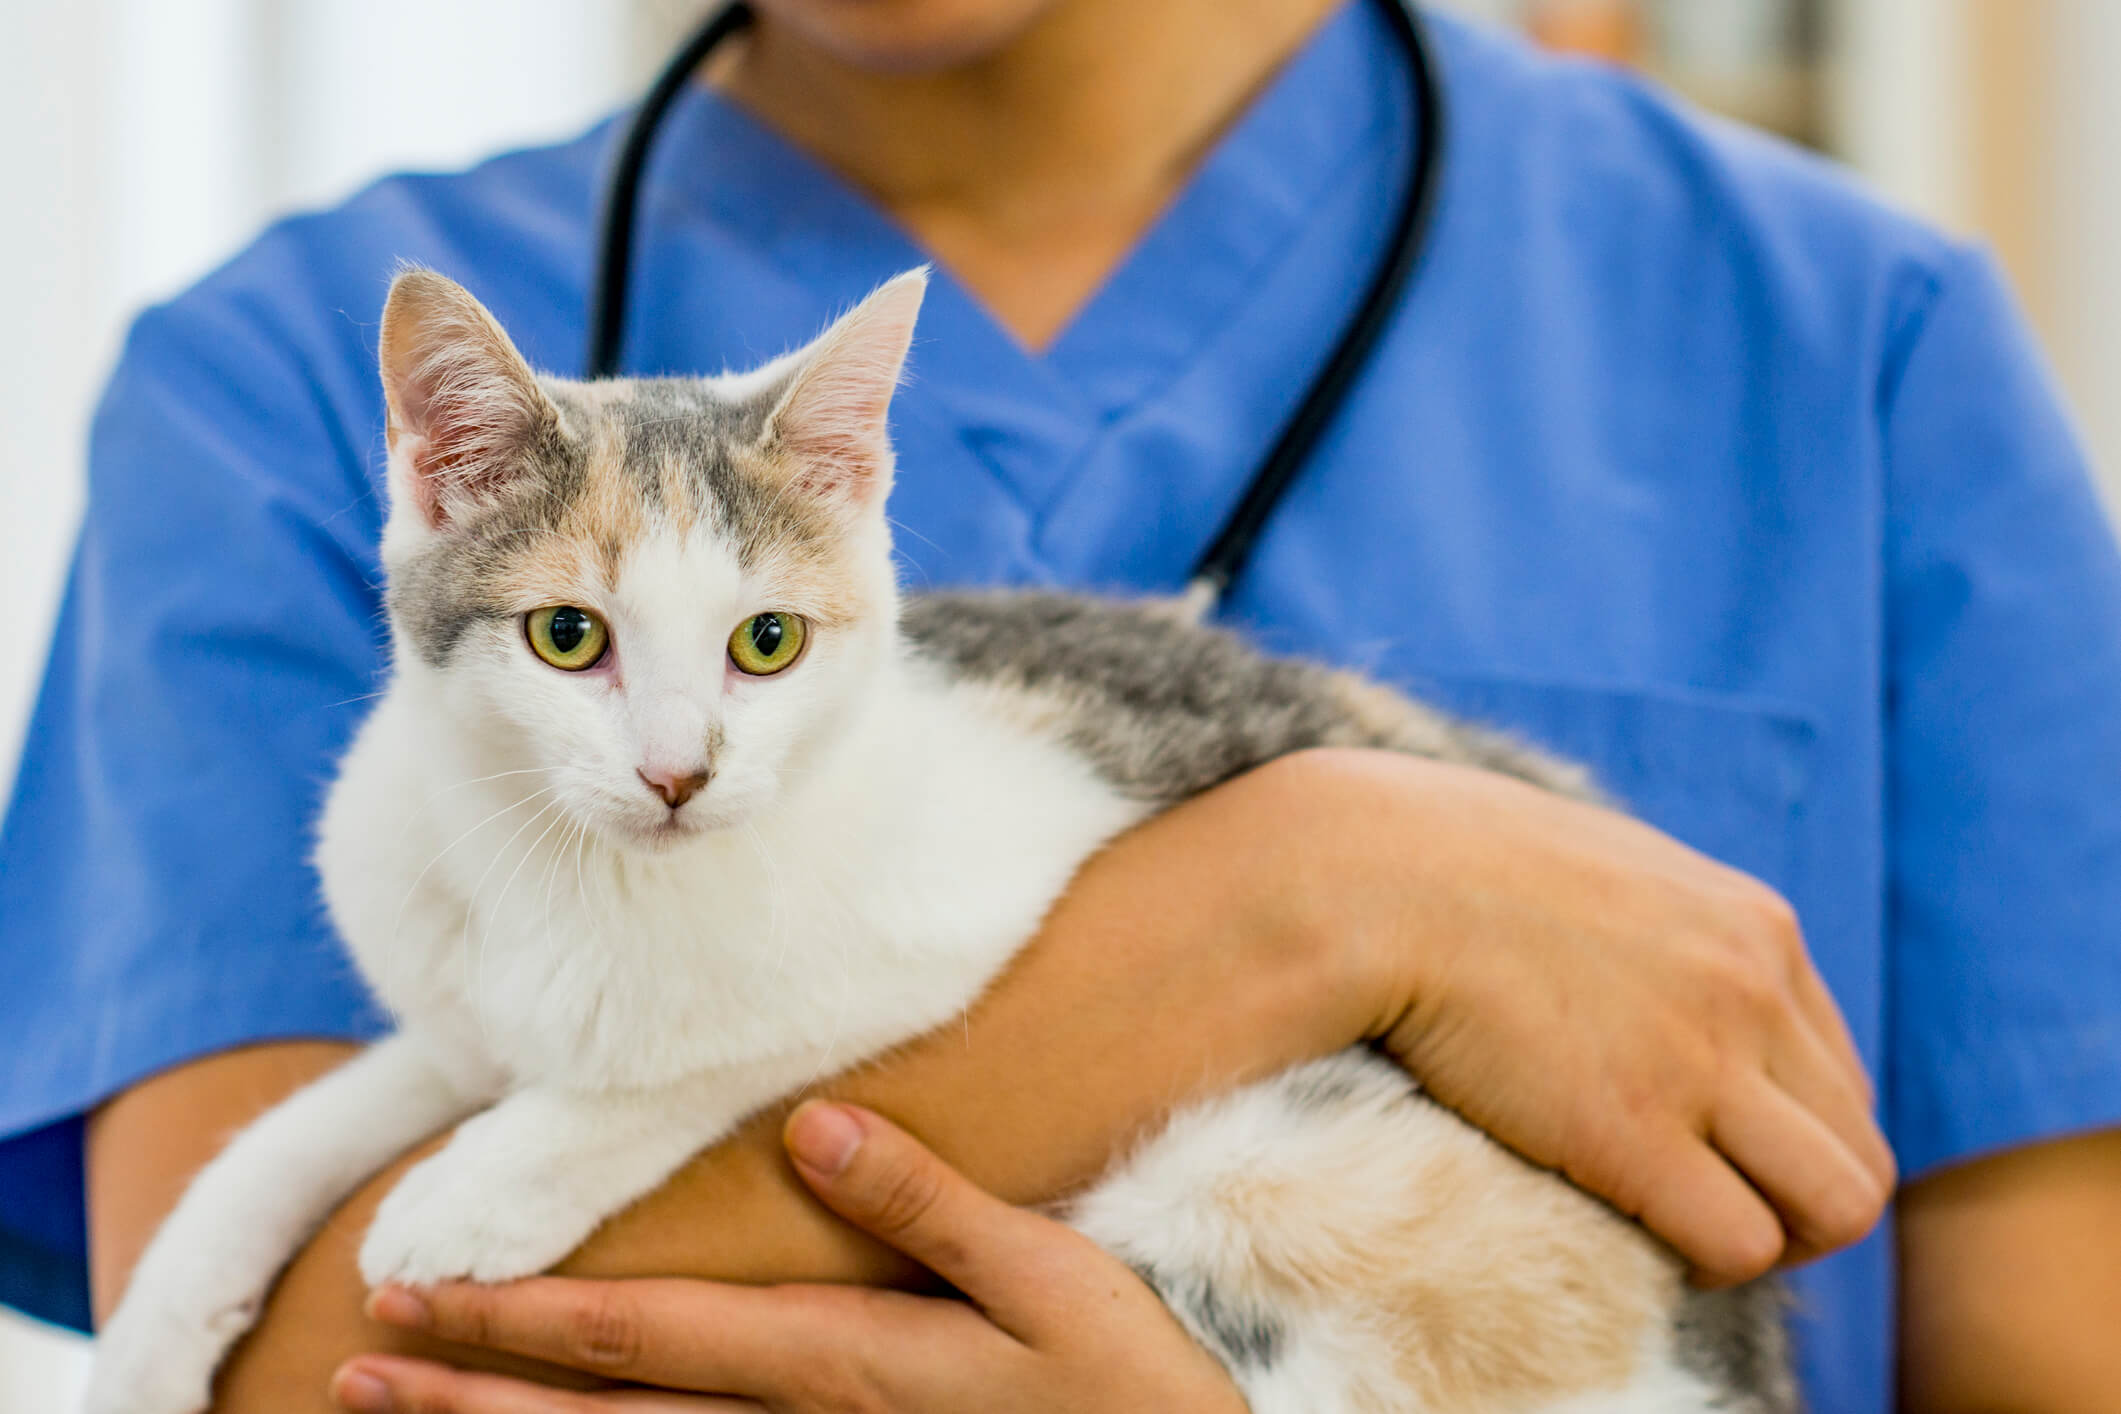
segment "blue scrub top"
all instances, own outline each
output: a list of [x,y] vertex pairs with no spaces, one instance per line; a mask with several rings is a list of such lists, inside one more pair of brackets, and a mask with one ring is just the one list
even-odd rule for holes
[[[1908,1173],[2121,1119],[2121,562],[2051,382],[1988,259],[1876,206],[1817,160],[1675,108],[1631,79],[1437,18],[1450,125],[1434,244],[1379,353],[1266,535],[1225,613],[1269,647],[1351,664],[1582,759],[1649,820],[1786,891],[1875,1074],[1891,1136]],[[463,175],[389,179],[334,211],[284,222],[196,289],[139,319],[94,426],[89,514],[1,847],[0,1297],[52,1319],[84,1322],[81,1114],[159,1067],[266,1037],[373,1035],[381,1023],[334,944],[305,855],[318,800],[385,667],[378,598],[383,416],[373,361],[377,313],[394,264],[421,261],[465,281],[544,368],[578,370],[593,192],[611,131],[573,142],[501,158]],[[1340,330],[1382,240],[1406,170],[1412,111],[1400,55],[1368,5],[1345,6],[1245,113],[1139,247],[1044,356],[1028,355],[944,272],[933,287],[894,422],[902,469],[893,508],[910,585],[999,582],[1165,591],[1178,587]],[[627,367],[649,373],[743,368],[785,349],[921,251],[857,193],[729,105],[698,89],[681,99],[652,163]],[[1800,1275],[1804,1371],[1817,1411],[1890,1409],[1892,1253],[1888,1232]]]

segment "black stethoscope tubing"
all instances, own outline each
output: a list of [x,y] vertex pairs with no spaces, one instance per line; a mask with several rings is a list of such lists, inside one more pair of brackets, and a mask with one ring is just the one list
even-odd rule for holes
[[[1332,351],[1249,482],[1239,501],[1198,560],[1188,582],[1187,598],[1200,613],[1211,609],[1242,571],[1260,535],[1369,360],[1427,246],[1440,181],[1445,115],[1440,80],[1420,17],[1409,0],[1378,0],[1379,8],[1402,46],[1411,81],[1415,134],[1412,163],[1390,236],[1360,301]],[[669,60],[636,110],[615,156],[601,210],[589,299],[585,377],[614,377],[619,371],[641,183],[649,149],[669,107],[711,52],[725,39],[751,22],[749,6],[737,0],[714,13]]]

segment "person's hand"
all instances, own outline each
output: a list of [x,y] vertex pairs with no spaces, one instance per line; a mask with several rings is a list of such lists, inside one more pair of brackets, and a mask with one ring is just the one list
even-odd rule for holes
[[1236,1387],[1131,1271],[1071,1229],[979,1191],[895,1125],[853,1106],[811,1102],[792,1115],[785,1135],[797,1170],[820,1199],[846,1219],[907,1253],[964,1292],[969,1302],[839,1286],[750,1287],[684,1280],[583,1281],[541,1277],[504,1286],[446,1285],[419,1292],[385,1287],[370,1302],[377,1319],[651,1388],[580,1394],[405,1358],[365,1356],[348,1362],[333,1379],[333,1398],[357,1414],[586,1414],[759,1410],[803,1414],[862,1409],[884,1414],[985,1414],[994,1409],[1075,1414],[1153,1409],[1180,1414],[1244,1414]]
[[1433,1095],[1506,1144],[1640,1219],[1690,1261],[1704,1284],[1735,1282],[1860,1240],[1877,1222],[1895,1186],[1894,1159],[1871,1114],[1873,1093],[1842,1018],[1810,960],[1791,909],[1774,891],[1634,820],[1493,775],[1373,752],[1310,752],[1266,768],[1293,773],[1281,827],[1309,838],[1311,925],[1354,935],[1372,970],[1398,979],[1368,983],[1385,1002],[1372,1033]]

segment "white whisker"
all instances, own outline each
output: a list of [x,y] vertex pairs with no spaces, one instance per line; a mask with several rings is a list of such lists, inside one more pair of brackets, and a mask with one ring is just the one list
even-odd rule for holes
[[427,876],[442,859],[472,835],[502,815],[556,789],[547,787],[503,806],[465,830],[435,855],[414,879],[402,898],[395,915],[392,930],[394,937],[402,924],[404,912],[411,899]]
[[421,803],[423,809],[446,795],[458,790],[499,779],[526,774],[550,773],[554,768],[538,766],[498,772],[488,775],[459,781],[434,792],[423,799]]
[[[470,930],[486,882],[508,850],[521,835],[560,803],[556,798],[547,802],[507,838],[495,852],[493,858],[467,895],[468,901],[463,928],[460,937],[460,946],[468,947]],[[490,940],[492,927],[491,911],[489,910],[484,934],[472,968],[474,982],[482,986],[485,973],[485,944]],[[487,1034],[486,1038],[491,1048],[492,1037]]]
[[554,888],[559,872],[559,866],[565,858],[572,836],[583,827],[579,820],[568,820],[568,831],[555,846],[547,865],[541,909],[545,917],[547,949],[551,946],[554,912],[552,905]]
[[589,846],[589,831],[586,825],[577,838],[575,849],[575,865],[578,901],[590,924],[600,952],[604,950],[600,913],[588,898],[584,880],[584,858]]

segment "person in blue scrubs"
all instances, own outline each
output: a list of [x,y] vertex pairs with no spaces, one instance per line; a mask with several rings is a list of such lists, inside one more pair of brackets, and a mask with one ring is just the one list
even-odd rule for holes
[[[1884,209],[1816,159],[1695,115],[1617,71],[1550,58],[1439,14],[1432,21],[1450,120],[1432,245],[1379,350],[1221,611],[1266,647],[1342,661],[1582,761],[1635,814],[1787,896],[1866,1067],[1909,1193],[1901,1224],[1796,1273],[1804,1380],[1815,1410],[1883,1414],[1930,1357],[2010,1361],[2033,1399],[2047,1370],[2108,1381],[2087,1407],[2121,1404],[2114,1358],[2069,1345],[2070,1314],[2030,1309],[2004,1334],[1957,1308],[1967,1251],[2046,1257],[1999,1208],[1990,1250],[1916,1200],[1932,1184],[2029,1154],[2075,1197],[2077,1257],[2121,1254],[2121,818],[2121,564],[2051,379],[1987,256]],[[594,205],[614,129],[503,157],[461,174],[388,179],[333,211],[284,221],[191,291],[140,316],[95,421],[88,516],[1,843],[0,1299],[45,1318],[87,1326],[84,1116],[159,1072],[263,1040],[372,1037],[382,1025],[339,956],[304,856],[323,785],[385,671],[377,547],[384,500],[374,315],[398,261],[429,264],[467,283],[541,368],[578,370]],[[647,374],[746,367],[803,339],[885,276],[927,259],[940,264],[893,424],[902,469],[892,505],[908,581],[1175,591],[1330,346],[1384,237],[1415,134],[1404,65],[1369,4],[1288,0],[1260,79],[1215,113],[1153,213],[1052,263],[1051,290],[1008,268],[1010,211],[962,214],[940,172],[883,201],[848,116],[888,89],[913,125],[952,71],[998,73],[1068,26],[1103,25],[1132,73],[1216,9],[1079,0],[897,1],[865,16],[826,0],[777,0],[730,69],[683,95],[652,158],[624,367]],[[1919,1286],[1923,1326],[1954,1337],[1895,1355]],[[1052,229],[1022,226],[1024,260],[1049,261]],[[2041,1174],[2006,1168],[2005,1191],[2048,1197]]]

